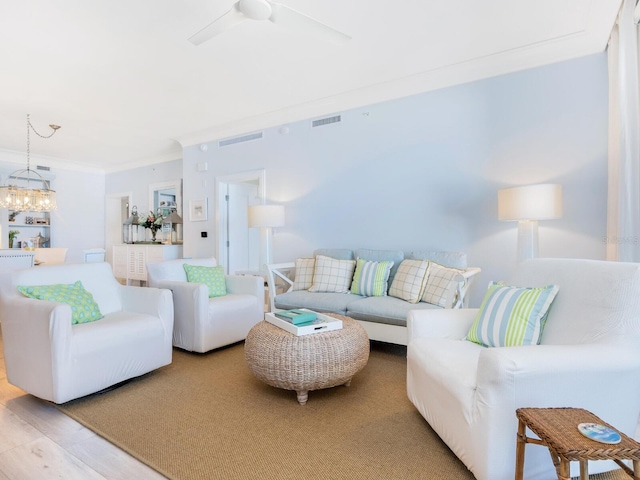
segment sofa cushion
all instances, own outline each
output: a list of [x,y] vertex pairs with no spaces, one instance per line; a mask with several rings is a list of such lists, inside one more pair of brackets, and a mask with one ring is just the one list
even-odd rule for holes
[[364,296],[387,296],[388,282],[389,274],[394,262],[388,261],[377,262],[373,261],[367,261],[359,258],[356,263],[356,267],[351,286],[351,293]]
[[413,260],[403,260],[399,267],[389,290],[389,295],[395,297],[399,298],[413,304],[417,303],[422,296],[426,283],[429,265],[429,261]]
[[429,271],[426,286],[421,301],[429,303],[445,308],[452,308],[457,299],[456,295],[460,281],[464,281],[461,275],[461,270],[446,267],[434,262],[430,262]]
[[392,261],[393,263],[389,276],[388,283],[391,284],[401,263],[405,258],[403,251],[393,250],[385,250],[363,249],[356,249],[356,258],[361,258],[370,261]]
[[549,309],[559,289],[558,285],[551,285],[543,287],[519,287],[507,286],[500,283],[491,282],[488,290],[467,336],[468,340],[478,344],[490,347],[503,347],[539,344],[545,324]]
[[219,297],[227,294],[225,277],[224,272],[221,266],[210,267],[191,265],[185,263],[183,267],[186,273],[187,281],[191,283],[198,283],[206,285],[209,293],[209,297]]
[[304,290],[308,290],[312,285],[315,266],[315,258],[298,258],[295,262],[295,273],[294,282],[292,288],[293,291]]
[[319,312],[335,313],[345,315],[347,314],[347,307],[350,303],[358,300],[364,298],[358,295],[343,293],[314,293],[307,291],[292,291],[275,296],[274,303],[276,308],[288,310],[298,308],[307,308]]
[[22,294],[30,298],[66,304],[71,307],[71,321],[72,325],[92,322],[104,318],[91,293],[85,290],[80,280],[72,284],[56,284],[32,286],[25,286],[19,285],[17,288]]
[[434,305],[422,302],[416,304],[412,304],[395,297],[386,296],[384,297],[369,297],[365,298],[359,297],[348,303],[346,315],[355,319],[393,325],[406,326],[406,320],[409,310],[418,310],[437,309],[441,308]]
[[465,253],[461,252],[435,251],[412,251],[405,258],[423,260],[429,260],[440,264],[447,267],[462,269],[467,269],[467,257]]
[[309,290],[311,292],[321,292],[348,293],[352,280],[356,262],[353,260],[341,260],[320,255],[316,256],[313,283]]
[[355,258],[353,250],[347,249],[339,249],[324,248],[320,249],[316,249],[313,254],[314,258],[320,255],[329,257],[341,260],[354,260]]

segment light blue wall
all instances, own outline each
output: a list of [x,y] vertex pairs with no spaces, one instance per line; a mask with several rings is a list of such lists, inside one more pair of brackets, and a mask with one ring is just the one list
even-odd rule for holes
[[[607,78],[605,53],[343,112],[341,123],[311,129],[308,121],[289,124],[289,134],[280,134],[277,128],[265,130],[263,139],[220,148],[213,141],[205,153],[196,146],[184,148],[183,167],[186,206],[190,199],[209,197],[210,221],[185,224],[185,256],[215,255],[215,177],[266,168],[268,202],[286,205],[286,226],[277,230],[274,240],[274,261],[288,261],[310,254],[317,247],[359,247],[410,250],[422,249],[467,251],[469,265],[483,268],[482,276],[472,295],[472,303],[478,305],[489,280],[504,278],[515,265],[516,224],[497,221],[497,190],[508,186],[548,182],[560,182],[564,190],[564,218],[540,223],[540,255],[603,259],[605,255],[607,126]],[[207,161],[209,171],[197,172],[197,164]],[[208,239],[199,238],[199,230],[208,229]]]
[[175,161],[166,162],[124,171],[111,173],[106,175],[106,194],[132,193],[132,205],[137,206],[138,212],[141,214],[147,213],[150,209],[149,202],[149,184],[170,181],[182,178],[182,160],[173,160]]

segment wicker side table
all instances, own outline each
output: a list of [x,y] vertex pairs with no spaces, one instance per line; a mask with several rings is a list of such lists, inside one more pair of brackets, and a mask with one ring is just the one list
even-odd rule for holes
[[364,367],[368,361],[370,345],[368,337],[361,325],[351,318],[337,315],[331,315],[343,321],[343,329],[307,335],[297,336],[265,321],[260,322],[251,329],[245,341],[245,358],[250,369],[257,378],[271,386],[296,391],[299,404],[306,405],[309,391],[343,385],[349,386],[352,377]]
[[[630,476],[636,480],[640,480],[640,443],[619,432],[622,439],[620,443],[611,445],[598,442],[581,435],[576,426],[581,423],[595,423],[614,428],[589,411],[577,408],[521,408],[516,410],[516,415],[519,421],[518,426],[516,454],[516,480],[522,480],[524,468],[524,451],[526,443],[531,443],[545,446],[549,449],[559,480],[570,480],[569,461],[580,461],[580,480],[588,480],[588,460],[613,460]],[[541,439],[530,438],[525,436],[526,426]],[[625,465],[621,460],[633,460],[633,471]]]

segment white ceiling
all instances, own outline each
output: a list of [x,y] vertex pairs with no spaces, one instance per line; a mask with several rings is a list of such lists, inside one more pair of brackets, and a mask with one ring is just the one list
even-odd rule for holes
[[303,34],[290,32],[269,22],[246,21],[196,48],[186,39],[230,8],[234,0],[0,0],[0,150],[26,151],[26,113],[40,133],[46,133],[51,122],[64,127],[49,141],[31,136],[31,154],[50,157],[48,163],[89,170],[116,171],[182,157],[182,147],[215,140],[460,83],[603,51],[622,0],[279,0],[285,4],[354,37],[341,47]]

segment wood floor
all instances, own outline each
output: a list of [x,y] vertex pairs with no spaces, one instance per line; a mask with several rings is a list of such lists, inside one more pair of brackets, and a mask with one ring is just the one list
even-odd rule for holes
[[49,403],[38,399],[9,384],[6,379],[2,342],[0,342],[0,480],[46,480],[50,479],[79,480],[109,479],[126,480],[156,480],[166,478],[60,412]]

